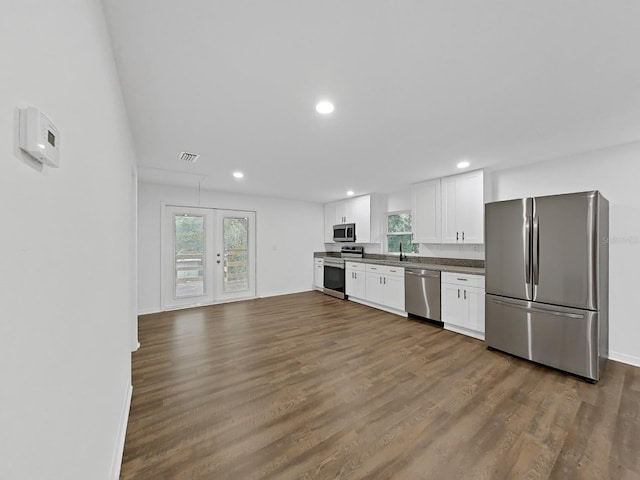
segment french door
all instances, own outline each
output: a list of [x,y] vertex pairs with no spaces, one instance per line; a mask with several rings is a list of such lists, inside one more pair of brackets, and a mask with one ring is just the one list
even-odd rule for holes
[[162,310],[169,310],[243,298],[255,297],[255,212],[219,210],[207,208],[184,207],[164,205],[162,232]]
[[215,301],[225,301],[243,298],[255,297],[255,212],[223,210],[215,210],[216,222],[216,245],[215,284],[216,290]]

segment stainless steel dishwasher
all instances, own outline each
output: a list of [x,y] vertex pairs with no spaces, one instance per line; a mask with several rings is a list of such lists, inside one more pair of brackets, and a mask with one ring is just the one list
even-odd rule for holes
[[412,315],[427,319],[442,325],[441,318],[441,288],[440,281],[441,271],[415,268],[405,268],[405,311]]

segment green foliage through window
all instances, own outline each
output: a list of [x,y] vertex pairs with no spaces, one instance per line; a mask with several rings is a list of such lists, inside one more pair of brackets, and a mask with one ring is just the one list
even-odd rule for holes
[[392,253],[396,253],[400,251],[401,244],[403,253],[419,253],[419,245],[412,243],[412,221],[410,212],[398,212],[387,215],[387,252]]

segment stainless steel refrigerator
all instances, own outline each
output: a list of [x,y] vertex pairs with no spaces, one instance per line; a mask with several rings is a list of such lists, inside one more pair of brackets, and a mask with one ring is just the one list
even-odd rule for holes
[[597,191],[530,198],[489,203],[485,205],[485,268],[486,272],[485,335],[487,346],[596,381],[600,378],[601,369],[608,356],[608,252],[609,208],[608,201]]

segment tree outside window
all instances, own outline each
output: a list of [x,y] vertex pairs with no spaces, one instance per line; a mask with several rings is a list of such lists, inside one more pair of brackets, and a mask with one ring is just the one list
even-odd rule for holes
[[387,252],[390,253],[400,252],[400,244],[404,253],[419,253],[419,245],[412,243],[412,223],[411,214],[408,210],[401,212],[387,213]]

